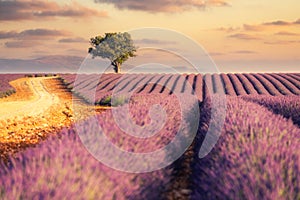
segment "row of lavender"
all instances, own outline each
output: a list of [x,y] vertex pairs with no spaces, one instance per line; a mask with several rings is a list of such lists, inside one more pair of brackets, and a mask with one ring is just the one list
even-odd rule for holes
[[271,111],[276,114],[282,115],[284,117],[288,119],[291,119],[294,123],[296,125],[300,127],[300,96],[286,96],[283,98],[278,96],[272,97],[274,96],[261,96],[255,95],[257,96],[246,96],[242,97],[244,100],[256,103],[263,106],[267,108]]
[[[34,148],[26,150],[11,158],[9,164],[1,163],[0,168],[0,199],[116,199],[157,199],[166,198],[170,192],[172,182],[177,179],[173,177],[175,164],[156,171],[145,173],[129,173],[118,171],[106,166],[95,159],[86,149],[99,149],[99,154],[109,159],[116,159],[114,163],[119,163],[124,171],[132,171],[135,167],[141,168],[148,167],[159,162],[167,162],[179,148],[182,143],[178,143],[169,150],[161,148],[170,143],[174,138],[178,129],[182,128],[184,136],[192,141],[193,137],[189,137],[191,119],[198,119],[191,114],[193,105],[197,111],[198,107],[198,101],[191,102],[192,104],[185,106],[190,119],[182,118],[181,111],[178,105],[178,100],[174,96],[154,95],[140,95],[133,98],[129,104],[130,110],[127,114],[131,116],[133,121],[137,126],[129,126],[124,117],[125,113],[122,106],[116,115],[122,115],[117,125],[112,111],[108,110],[83,122],[79,122],[73,128],[63,130],[59,135],[59,139],[56,137],[50,138]],[[160,156],[154,158],[153,162],[138,162],[116,154],[112,149],[106,147],[98,140],[99,134],[104,135],[109,142],[117,146],[123,151],[130,153],[143,155],[142,158],[147,157],[146,153],[162,149]],[[123,128],[132,128],[128,130],[145,136],[144,138],[130,137]],[[152,105],[160,105],[160,108],[156,107],[149,118],[148,112]],[[98,124],[103,128],[100,133],[94,123]],[[156,115],[163,109],[166,115]],[[152,137],[145,137],[148,133],[156,134]],[[184,192],[183,196],[189,195]],[[162,121],[164,126],[161,126]]]
[[[215,126],[219,124],[219,120],[211,119],[210,113],[211,106],[209,100],[205,99],[200,122],[201,125],[196,140],[194,160],[192,167],[192,199],[270,199],[300,199],[300,142],[299,137],[300,131],[299,127],[295,126],[292,121],[280,115],[275,114],[264,107],[255,103],[245,101],[241,98],[235,97],[229,97],[227,100],[226,120],[219,140],[211,152],[204,159],[199,159],[197,153],[202,145],[208,129],[208,122],[211,120],[211,126]],[[282,96],[272,100],[265,100],[263,104],[267,106],[281,102],[289,102],[295,104],[299,103],[299,98],[284,100],[288,97]],[[299,104],[296,110],[289,110],[293,113],[299,112]],[[256,97],[252,97],[253,102]]]
[[17,79],[20,78],[24,77],[24,74],[0,74],[0,98],[8,96],[12,94],[13,93],[15,93],[15,89],[9,84],[9,82]]
[[104,98],[113,94],[139,93],[144,94],[155,93],[174,94],[183,93],[196,95],[201,102],[209,94],[222,94],[224,93],[231,96],[247,95],[249,94],[254,95],[258,94],[278,96],[283,95],[300,95],[300,78],[298,74],[273,74],[208,74],[204,75],[185,74],[181,75],[161,74],[154,75],[150,74],[146,75],[142,74],[127,74],[123,75],[109,74],[98,75],[94,74],[90,75],[71,75],[66,74],[61,76],[64,81],[76,93],[91,102],[98,103]]

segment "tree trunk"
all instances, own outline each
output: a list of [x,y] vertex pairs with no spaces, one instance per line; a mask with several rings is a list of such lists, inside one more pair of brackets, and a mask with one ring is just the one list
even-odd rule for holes
[[121,73],[121,65],[118,63],[117,62],[116,69],[116,73]]
[[121,73],[121,64],[119,63],[113,62],[110,64],[114,67],[114,71],[117,73]]

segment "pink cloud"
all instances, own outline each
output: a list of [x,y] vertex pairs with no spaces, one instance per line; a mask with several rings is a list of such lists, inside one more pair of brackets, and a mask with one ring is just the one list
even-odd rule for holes
[[264,26],[260,25],[254,25],[244,24],[243,27],[244,30],[247,31],[263,31],[265,29]]
[[232,27],[223,27],[215,29],[215,30],[220,31],[227,32],[244,31],[259,32],[264,31],[267,29],[269,29],[273,27],[271,26],[281,27],[300,25],[300,19],[297,19],[299,20],[289,22],[287,21],[280,20],[268,22],[263,23],[259,24],[243,24],[243,26],[234,28]]
[[94,9],[83,6],[77,3],[73,3],[69,5],[64,5],[62,6],[55,2],[38,0],[34,1],[35,0],[20,0],[10,1],[4,0],[6,1],[0,1],[0,21],[28,20],[35,20],[46,19],[56,17],[91,17],[95,16],[100,17],[106,17],[108,16],[107,12],[103,11],[99,11]]
[[36,46],[41,45],[41,42],[36,42],[36,41],[34,42],[26,40],[23,40],[19,41],[13,41],[7,42],[5,43],[5,47],[10,48],[28,48]]
[[219,7],[222,6],[229,6],[229,3],[225,0],[208,0],[204,1],[186,0],[179,0],[175,1],[169,0],[152,0],[151,2],[143,0],[95,0],[96,3],[100,3],[113,4],[116,8],[121,9],[135,10],[151,12],[153,13],[160,12],[181,12],[192,9],[193,8],[203,9],[206,7],[215,6]]
[[244,40],[259,40],[260,38],[247,34],[239,33],[231,35],[230,35],[227,37],[232,38]]
[[278,32],[274,35],[288,36],[296,36],[300,35],[300,34],[291,32],[283,31],[279,32]]
[[77,38],[64,38],[59,40],[60,43],[88,43],[88,40],[85,39],[80,37],[75,37]]
[[7,39],[30,40],[35,40],[49,38],[72,35],[70,34],[72,33],[65,31],[61,30],[43,29],[30,29],[19,32],[13,31],[0,31],[0,39]]

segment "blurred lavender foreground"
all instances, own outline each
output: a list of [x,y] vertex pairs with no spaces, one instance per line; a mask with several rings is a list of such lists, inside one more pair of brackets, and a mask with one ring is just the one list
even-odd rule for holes
[[[168,167],[155,171],[147,173],[129,173],[118,171],[104,165],[94,158],[85,148],[74,128],[64,130],[59,134],[59,138],[53,137],[42,143],[35,148],[29,149],[24,152],[19,153],[15,158],[11,158],[8,166],[2,162],[0,170],[0,199],[47,199],[51,198],[56,199],[157,199],[166,198],[165,193],[171,186],[174,164]],[[96,117],[103,129],[103,133],[108,139],[112,143],[125,151],[137,153],[143,153],[161,149],[172,141],[181,126],[186,127],[191,126],[190,122],[185,119],[181,125],[182,117],[180,111],[181,107],[174,96],[154,95],[132,97],[130,101],[130,114],[132,118],[137,125],[142,126],[151,124],[156,126],[160,121],[164,121],[163,127],[158,126],[158,136],[143,139],[139,138],[131,138],[122,131],[115,123],[110,110],[103,112]],[[146,109],[155,104],[159,104],[166,115],[165,119],[156,118],[150,119]],[[86,134],[93,132],[95,126],[92,120],[87,120],[77,125],[77,128],[86,130]],[[161,160],[168,159],[168,156],[174,152],[165,151],[165,157],[158,158]],[[189,133],[186,128],[186,139],[192,141],[194,137],[189,138]],[[113,156],[109,150],[101,149],[109,156]],[[125,165],[132,163],[133,162],[120,159]],[[195,102],[195,108],[198,109],[198,102]],[[174,146],[174,148],[180,149],[180,146]],[[99,133],[95,131],[92,135]],[[187,150],[183,149],[182,153]],[[175,145],[182,145],[178,143]]]
[[[195,155],[195,159],[192,165],[193,172],[192,175],[193,189],[192,199],[280,199],[300,199],[300,142],[299,138],[300,130],[292,121],[274,113],[261,106],[251,102],[247,102],[240,98],[236,97],[227,98],[227,106],[226,119],[222,135],[214,149],[207,157],[200,159]],[[210,119],[209,111],[210,107],[209,99],[206,99],[202,111],[200,129],[196,139],[195,151],[198,151],[201,146],[204,137],[207,130],[207,123]],[[217,121],[213,121],[212,124],[217,123]],[[291,97],[286,101],[291,101]],[[277,97],[280,98],[286,98],[288,97]]]
[[298,95],[292,95],[283,97],[277,96],[268,96],[264,95],[260,96],[256,95],[247,96],[243,97],[244,100],[253,102],[263,106],[267,108],[276,114],[278,114],[284,116],[285,118],[292,119],[293,122],[300,127],[300,96]]

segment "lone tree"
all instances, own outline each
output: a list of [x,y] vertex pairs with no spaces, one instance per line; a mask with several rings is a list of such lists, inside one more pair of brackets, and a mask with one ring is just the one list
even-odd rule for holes
[[121,71],[121,65],[127,60],[131,57],[137,56],[133,53],[136,52],[136,48],[133,44],[133,42],[129,33],[125,32],[126,33],[105,33],[105,36],[97,36],[93,38],[90,39],[90,43],[92,46],[88,51],[92,56],[93,58],[98,57],[107,58],[111,61],[111,65],[113,66],[116,73],[120,73]]

